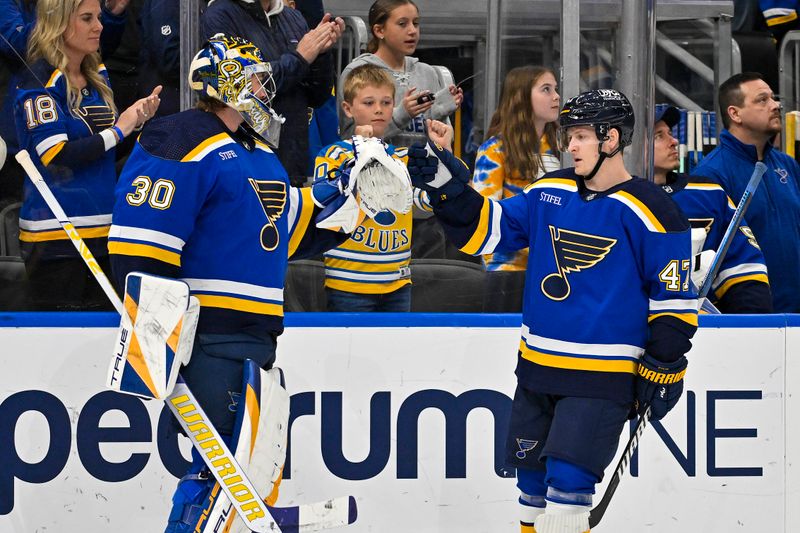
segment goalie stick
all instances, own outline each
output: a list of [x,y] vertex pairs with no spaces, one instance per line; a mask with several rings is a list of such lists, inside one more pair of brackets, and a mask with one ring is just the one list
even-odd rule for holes
[[[283,508],[267,506],[226,444],[214,427],[184,380],[179,376],[175,389],[165,401],[172,413],[177,418],[193,445],[202,457],[223,491],[248,529],[258,533],[280,532],[287,533],[306,533],[353,523],[358,515],[355,499],[347,496],[316,503]],[[120,315],[124,312],[122,303],[111,283],[46,183],[26,150],[20,150],[15,157],[39,192],[106,295]],[[202,420],[212,436],[201,443],[187,425],[189,417],[193,425]],[[223,464],[219,469],[214,463]],[[214,459],[209,451],[211,445]]]
[[[756,165],[723,237],[705,279],[698,292],[698,299],[702,301],[706,297],[719,270],[735,233],[738,229],[755,191],[768,167],[760,160]],[[649,421],[651,411],[648,405],[644,414],[640,417],[616,467],[613,475],[600,501],[590,512],[589,522],[590,528],[595,528],[602,518],[636,449],[640,438]]]

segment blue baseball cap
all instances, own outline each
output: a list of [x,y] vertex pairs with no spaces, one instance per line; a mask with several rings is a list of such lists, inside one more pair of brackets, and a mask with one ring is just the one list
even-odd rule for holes
[[656,112],[654,124],[656,124],[660,121],[664,121],[669,128],[673,128],[677,124],[680,122],[680,111],[676,108],[672,106],[665,106],[660,109],[661,110]]

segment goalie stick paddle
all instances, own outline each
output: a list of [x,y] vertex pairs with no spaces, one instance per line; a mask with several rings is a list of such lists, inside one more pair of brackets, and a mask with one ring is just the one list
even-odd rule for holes
[[[179,376],[175,389],[165,402],[182,427],[248,529],[258,533],[280,532],[287,533],[308,533],[322,529],[352,524],[358,515],[354,497],[343,497],[316,503],[284,508],[267,506],[228,447],[215,428],[183,379]],[[60,205],[26,150],[20,150],[15,157],[39,192],[78,252],[119,314],[123,314],[123,304],[104,272]],[[189,422],[194,426],[201,422],[212,435],[201,444],[189,427]],[[215,467],[214,463],[223,464],[222,468]]]
[[[756,165],[723,237],[718,250],[709,269],[708,273],[698,293],[698,298],[702,300],[708,293],[731,243],[733,236],[738,229],[755,191],[760,183],[767,168],[765,164],[759,161]],[[601,520],[619,484],[621,478],[628,466],[631,458],[637,447],[640,438],[649,421],[651,411],[648,405],[645,414],[640,417],[616,467],[613,475],[600,502],[591,510],[589,520],[590,528],[594,528]]]

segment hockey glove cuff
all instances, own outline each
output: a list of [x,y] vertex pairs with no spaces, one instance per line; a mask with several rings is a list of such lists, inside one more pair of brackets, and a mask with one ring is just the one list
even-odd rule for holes
[[469,170],[463,162],[448,151],[432,141],[428,141],[425,145],[419,143],[411,146],[408,152],[408,169],[412,183],[416,187],[429,193],[431,204],[435,206],[439,203],[460,195],[464,190],[471,177]]
[[660,420],[673,408],[678,401],[683,391],[683,379],[688,363],[687,359],[683,355],[676,362],[668,363],[657,360],[646,352],[640,360],[637,373],[636,392],[637,411],[640,416],[645,413],[648,404],[651,408],[651,420]]

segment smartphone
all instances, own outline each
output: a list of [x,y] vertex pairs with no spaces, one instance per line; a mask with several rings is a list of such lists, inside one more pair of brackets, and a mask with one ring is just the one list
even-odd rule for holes
[[432,93],[424,93],[417,97],[416,101],[418,105],[421,105],[427,102],[434,101],[436,96]]

